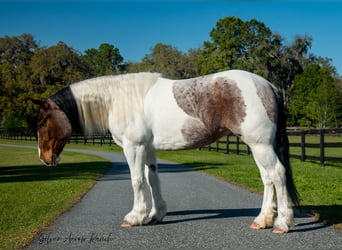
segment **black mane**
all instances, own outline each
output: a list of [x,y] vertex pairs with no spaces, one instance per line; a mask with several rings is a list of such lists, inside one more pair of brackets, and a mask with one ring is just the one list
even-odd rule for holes
[[83,133],[83,130],[81,125],[79,116],[77,102],[76,104],[75,98],[69,86],[59,91],[55,94],[49,97],[65,112],[72,126],[73,132],[78,133]]

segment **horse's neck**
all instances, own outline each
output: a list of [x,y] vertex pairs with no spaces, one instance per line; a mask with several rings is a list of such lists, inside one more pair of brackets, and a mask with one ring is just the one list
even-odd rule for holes
[[79,120],[82,125],[85,134],[90,135],[96,133],[105,133],[108,129],[108,112],[110,103],[109,102],[109,95],[108,91],[101,90],[98,84],[87,84],[87,82],[82,82],[71,86],[72,91],[75,97],[75,100],[77,104],[79,116]]
[[74,96],[69,86],[61,90],[55,94],[49,97],[64,111],[64,112],[67,116],[71,124],[72,128],[75,133],[82,133],[83,131],[82,125],[80,121],[78,106]]
[[[118,126],[125,128],[134,113],[142,111],[144,98],[147,92],[156,81],[159,76],[158,74],[145,73],[141,74],[132,74],[117,76],[108,76],[87,80],[70,86],[75,97],[78,108],[80,120],[86,134],[100,133],[104,133],[111,129],[111,122]],[[109,116],[116,121],[109,121]]]

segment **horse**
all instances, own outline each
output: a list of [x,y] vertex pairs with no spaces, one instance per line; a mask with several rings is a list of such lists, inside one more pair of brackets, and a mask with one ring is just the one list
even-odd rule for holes
[[[289,161],[289,144],[286,132],[286,115],[282,96],[274,85],[260,76],[246,71],[236,70],[229,70],[195,78],[179,80],[165,79],[161,74],[147,72],[98,77],[74,83],[43,100],[32,100],[39,105],[37,120],[38,151],[40,160],[47,166],[54,166],[59,162],[61,152],[73,132],[86,134],[110,132],[116,144],[122,147],[130,170],[132,187],[134,195],[133,208],[124,218],[121,227],[128,227],[161,223],[167,212],[167,206],[162,196],[156,156],[156,150],[176,150],[197,148],[213,142],[230,131],[241,138],[250,148],[259,171],[264,187],[262,206],[260,212],[249,227],[253,229],[273,228],[272,232],[280,234],[288,232],[290,226],[294,225],[293,206],[299,205],[299,196],[295,186]],[[147,182],[151,192],[152,206],[151,211],[147,211],[146,199],[143,189]]]

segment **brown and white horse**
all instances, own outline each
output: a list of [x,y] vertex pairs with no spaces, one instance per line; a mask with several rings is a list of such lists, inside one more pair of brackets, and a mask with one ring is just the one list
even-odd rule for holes
[[[100,77],[75,83],[44,100],[35,102],[41,106],[38,113],[38,134],[39,156],[42,162],[48,166],[57,164],[64,146],[73,131],[87,134],[110,131],[116,143],[122,146],[131,172],[131,180],[134,193],[134,202],[132,210],[125,216],[122,226],[126,227],[161,222],[166,214],[166,204],[162,197],[157,170],[156,150],[172,150],[196,148],[212,142],[224,135],[230,130],[241,138],[250,147],[259,170],[264,186],[263,202],[260,213],[251,225],[255,230],[274,226],[273,233],[284,233],[288,231],[288,226],[293,224],[293,213],[292,204],[298,204],[298,195],[293,181],[289,160],[289,150],[283,101],[278,91],[271,83],[259,76],[245,71],[231,70],[196,78],[183,80],[171,80],[154,73],[140,73]],[[152,197],[152,209],[148,214],[143,187],[146,182],[150,186]],[[276,190],[277,204],[272,201]],[[277,206],[277,216],[275,220],[275,206]]]

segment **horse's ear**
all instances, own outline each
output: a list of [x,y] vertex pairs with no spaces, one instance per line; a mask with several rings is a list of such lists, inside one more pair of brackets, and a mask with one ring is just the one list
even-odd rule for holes
[[41,100],[37,100],[30,97],[28,97],[28,101],[29,100],[33,103],[39,106],[43,106],[44,102]]
[[28,99],[34,103],[35,104],[46,110],[47,110],[51,107],[50,103],[45,100],[39,100],[28,97]]

